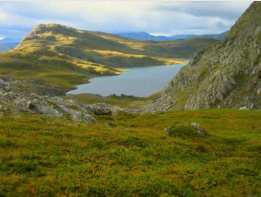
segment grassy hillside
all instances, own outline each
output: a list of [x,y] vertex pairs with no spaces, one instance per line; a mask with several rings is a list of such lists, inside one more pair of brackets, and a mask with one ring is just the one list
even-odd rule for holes
[[129,67],[163,65],[176,64],[181,63],[180,59],[189,58],[198,48],[215,43],[215,39],[196,39],[189,41],[181,40],[166,42],[159,42],[134,40],[114,35],[97,32],[91,32],[79,30],[64,26],[55,24],[39,25],[32,30],[15,49],[0,54],[0,73],[10,75],[16,79],[27,78],[35,79],[50,84],[60,86],[66,90],[73,89],[75,84],[87,83],[90,77],[99,76],[115,75],[125,71],[120,68]]
[[[98,116],[99,124],[92,124],[36,115],[11,113],[7,114],[0,113],[0,196],[127,196],[261,196],[261,175],[260,171],[261,141],[260,122],[261,112],[257,111],[222,110],[210,110],[178,111],[140,115],[130,115],[122,113],[114,117],[106,116]],[[210,134],[205,138],[194,136],[167,137],[162,129],[185,122],[197,122]],[[110,126],[105,126],[106,121]]]

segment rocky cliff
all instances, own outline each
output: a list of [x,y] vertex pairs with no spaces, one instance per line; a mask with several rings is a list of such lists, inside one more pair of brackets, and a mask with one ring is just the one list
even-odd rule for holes
[[164,111],[171,109],[183,109],[187,110],[191,109],[212,108],[236,108],[245,107],[249,109],[261,109],[261,47],[261,2],[253,2],[233,26],[225,39],[212,46],[203,48],[197,51],[187,65],[183,67],[180,71],[163,89],[159,98],[151,102],[144,112],[157,111],[155,110]]

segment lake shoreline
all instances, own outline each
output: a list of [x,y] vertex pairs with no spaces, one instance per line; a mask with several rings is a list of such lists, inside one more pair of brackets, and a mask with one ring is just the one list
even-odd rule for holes
[[[144,77],[142,76],[138,76],[139,80],[142,80],[142,78],[147,77],[147,72],[152,72],[147,69],[162,68],[162,67],[164,68],[168,67],[175,66],[179,67],[180,65],[184,66],[185,65],[189,62],[190,59],[180,61],[178,64],[166,65],[149,66],[139,67],[129,67],[125,69],[127,70],[118,75],[100,76],[94,76],[91,78],[90,79],[88,83],[81,84],[75,85],[78,87],[75,89],[67,90],[66,95],[75,94],[90,93],[95,94],[99,94],[102,96],[106,96],[111,95],[109,94],[103,95],[104,93],[102,92],[98,93],[92,91],[97,91],[95,90],[91,90],[87,92],[82,90],[83,91],[78,90],[83,86],[92,84],[94,79],[97,84],[96,79],[108,78],[113,77],[118,77],[126,74],[127,73],[131,73],[135,71],[136,72],[133,79],[134,81],[132,82],[135,82],[135,76],[138,77],[135,75],[139,75],[141,74],[136,71],[139,70],[138,72],[142,72],[142,70],[146,70],[145,74],[144,72]],[[126,93],[125,89],[124,92],[125,93],[120,93],[112,92],[111,94],[122,95],[120,94],[130,95],[134,95],[132,94]],[[106,86],[107,84],[106,82],[103,84],[100,83],[100,86]],[[146,97],[147,96],[135,95],[134,96],[142,97]],[[133,83],[131,82],[129,82],[128,86],[131,86],[129,85]],[[172,78],[177,74],[176,72],[176,74],[172,76]],[[116,86],[117,86],[117,84],[113,84]],[[158,69],[160,71],[158,72],[162,72],[160,70]],[[154,73],[154,75],[156,74],[158,73]],[[121,81],[118,82],[121,83]],[[126,68],[121,68],[124,69]],[[156,92],[152,93],[153,94]]]

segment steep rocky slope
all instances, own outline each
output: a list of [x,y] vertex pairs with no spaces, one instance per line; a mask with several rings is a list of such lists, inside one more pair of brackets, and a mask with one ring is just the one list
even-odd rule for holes
[[261,109],[261,47],[261,2],[253,2],[231,29],[225,39],[212,46],[203,48],[196,52],[188,64],[182,68],[178,74],[164,87],[159,98],[151,102],[144,112],[159,110],[162,111],[170,109],[184,109],[217,108],[236,108],[245,107],[249,109]]

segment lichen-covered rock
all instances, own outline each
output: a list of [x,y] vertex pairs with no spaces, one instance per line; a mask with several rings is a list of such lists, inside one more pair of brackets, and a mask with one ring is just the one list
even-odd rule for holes
[[184,139],[186,139],[196,137],[206,137],[208,134],[206,130],[201,127],[198,123],[186,123],[184,124],[177,124],[172,126],[168,128],[165,128],[164,131],[166,133],[167,137],[178,137]]
[[204,48],[195,53],[195,54],[188,64],[182,68],[178,74],[165,86],[161,92],[161,97],[151,102],[142,112],[147,113],[153,111],[166,111],[170,109],[185,110],[207,108],[216,108],[220,105],[220,108],[239,108],[243,106],[249,109],[253,109],[257,110],[261,109],[261,97],[260,93],[261,85],[261,10],[261,2],[253,2],[245,12],[238,20],[227,35],[225,39],[209,47]]
[[96,115],[115,115],[119,112],[117,111],[123,111],[123,109],[120,109],[122,108],[116,106],[112,106],[108,104],[102,103],[93,103],[95,104],[88,105],[93,113]]

